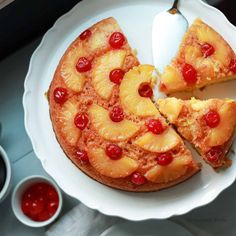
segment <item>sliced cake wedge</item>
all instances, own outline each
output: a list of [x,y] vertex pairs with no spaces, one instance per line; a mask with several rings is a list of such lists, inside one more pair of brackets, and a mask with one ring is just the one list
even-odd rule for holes
[[168,94],[181,91],[187,91],[224,81],[231,80],[236,78],[236,56],[233,50],[223,37],[211,27],[199,19],[196,19],[186,33],[183,39],[176,57],[172,61],[165,69],[161,77],[160,89],[165,93]]
[[175,98],[167,98],[163,99],[159,99],[157,103],[160,113],[166,117],[168,121],[176,127],[179,134],[192,144],[208,164],[215,168],[226,166],[229,166],[232,162],[226,157],[232,144],[236,123],[236,102],[228,99],[223,100],[219,99],[199,100],[193,98],[190,100],[182,100]]

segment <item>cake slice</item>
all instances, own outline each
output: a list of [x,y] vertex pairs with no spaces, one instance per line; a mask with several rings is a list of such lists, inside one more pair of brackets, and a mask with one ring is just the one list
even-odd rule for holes
[[173,124],[177,129],[181,136],[183,137],[193,145],[207,163],[209,163],[212,167],[217,168],[225,166],[226,167],[230,165],[231,163],[227,156],[228,153],[232,144],[236,123],[236,102],[228,99],[223,100],[217,99],[211,99],[202,101],[194,98],[190,100],[182,100],[175,98],[166,98],[164,99],[158,99],[157,103],[160,113],[166,117],[170,124]]
[[165,69],[161,77],[160,89],[166,94],[170,94],[174,92],[191,90],[224,81],[231,80],[236,78],[236,56],[229,44],[225,41],[223,37],[208,25],[199,19],[196,19],[186,33],[183,39],[176,57],[172,61]]

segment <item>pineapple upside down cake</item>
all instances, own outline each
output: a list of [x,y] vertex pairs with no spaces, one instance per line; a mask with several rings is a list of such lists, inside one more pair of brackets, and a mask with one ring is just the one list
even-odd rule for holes
[[[59,62],[48,92],[51,119],[57,139],[65,153],[76,166],[89,176],[103,184],[119,189],[138,192],[145,192],[158,190],[172,186],[184,181],[200,171],[201,166],[194,160],[191,153],[185,145],[182,138],[188,139],[199,151],[205,160],[215,168],[225,166],[227,161],[225,155],[231,144],[236,122],[236,104],[232,101],[215,99],[207,101],[201,101],[193,100],[189,101],[161,99],[155,104],[152,100],[153,94],[152,88],[157,79],[155,68],[151,65],[140,65],[138,60],[129,45],[127,39],[114,18],[107,18],[94,25],[80,34],[68,48]],[[219,140],[217,136],[224,129],[228,130]],[[201,140],[201,136],[208,134],[206,140]],[[196,129],[200,129],[199,134],[195,136]],[[192,103],[195,103],[196,111],[194,109]],[[215,111],[216,115],[208,114]],[[227,124],[226,119],[230,119]],[[178,130],[179,134],[174,129]]]

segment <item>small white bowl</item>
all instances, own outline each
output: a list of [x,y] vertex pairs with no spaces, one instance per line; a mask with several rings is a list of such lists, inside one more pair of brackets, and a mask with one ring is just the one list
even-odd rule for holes
[[6,170],[6,177],[4,185],[1,191],[0,192],[0,202],[2,202],[5,198],[9,192],[11,184],[11,166],[10,161],[7,155],[7,154],[4,149],[0,146],[0,154],[2,157],[5,164]]
[[[28,226],[35,227],[42,227],[47,225],[53,222],[58,216],[61,211],[62,207],[63,198],[62,197],[61,191],[54,181],[46,177],[42,176],[33,175],[26,178],[20,181],[16,186],[13,191],[12,196],[11,203],[13,211],[18,220],[20,221],[24,224]],[[58,207],[56,211],[52,217],[45,221],[40,222],[32,220],[24,214],[21,208],[21,201],[23,193],[31,186],[40,182],[45,182],[51,184],[56,190],[58,194],[59,198],[59,203]]]

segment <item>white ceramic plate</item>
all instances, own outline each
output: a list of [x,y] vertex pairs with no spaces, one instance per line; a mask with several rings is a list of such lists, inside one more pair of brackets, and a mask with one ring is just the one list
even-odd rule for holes
[[[94,208],[105,214],[118,216],[132,220],[141,220],[154,218],[159,219],[167,218],[173,215],[183,214],[197,207],[207,204],[217,197],[219,193],[234,182],[236,175],[236,162],[233,162],[232,167],[223,172],[217,173],[203,163],[202,171],[191,179],[175,187],[160,192],[146,193],[132,193],[120,191],[107,187],[93,180],[78,170],[64,154],[55,137],[50,120],[48,104],[44,94],[48,89],[58,62],[68,46],[82,31],[96,22],[107,17],[112,16],[116,18],[127,36],[132,47],[138,49],[138,57],[142,63],[152,63],[151,44],[151,32],[152,20],[155,14],[168,8],[172,5],[172,0],[121,0],[117,1],[105,0],[84,0],[76,6],[68,13],[59,19],[53,27],[47,32],[39,46],[32,56],[28,73],[25,82],[25,91],[23,101],[25,112],[25,125],[32,142],[34,150],[46,171],[52,176],[61,188],[68,194],[78,199],[90,208]],[[179,8],[191,23],[196,17],[200,17],[222,34],[236,51],[236,28],[230,24],[221,12],[198,0],[182,0]],[[236,99],[235,91],[236,81],[209,87],[203,91],[198,91],[195,95],[200,98],[213,97],[223,98],[228,97]],[[195,158],[199,158],[197,154],[193,151]]]
[[126,222],[121,224],[117,224],[113,226],[112,226],[102,233],[100,236],[164,236],[168,235],[183,236],[193,236],[191,233],[181,226],[173,222],[167,220],[163,221],[149,220],[151,221],[144,221],[137,224],[136,222]]

